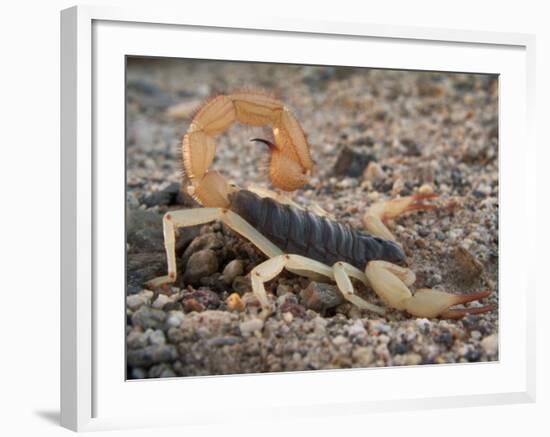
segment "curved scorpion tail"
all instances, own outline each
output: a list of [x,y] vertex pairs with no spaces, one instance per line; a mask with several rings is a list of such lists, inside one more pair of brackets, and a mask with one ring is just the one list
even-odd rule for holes
[[230,125],[236,122],[252,126],[272,126],[274,142],[269,142],[270,156],[269,175],[273,184],[284,191],[292,191],[302,186],[307,182],[313,163],[310,156],[308,144],[301,126],[289,110],[278,100],[264,93],[258,92],[238,92],[227,95],[220,95],[205,102],[199,109],[194,117],[182,142],[183,170],[189,184],[186,191],[205,206],[214,206],[223,207],[227,206],[227,194],[228,186],[220,175],[209,169],[216,152],[215,137],[228,129]]

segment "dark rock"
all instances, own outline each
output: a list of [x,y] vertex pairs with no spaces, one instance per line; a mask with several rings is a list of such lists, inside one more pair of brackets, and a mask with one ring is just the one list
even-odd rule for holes
[[176,183],[172,183],[167,187],[163,190],[155,192],[144,198],[142,202],[145,206],[149,207],[158,206],[167,206],[174,205],[180,191],[180,184]]
[[130,245],[131,252],[157,252],[163,250],[163,235],[162,224],[158,227],[154,228],[144,228],[128,235],[127,241]]
[[307,308],[318,312],[322,312],[326,310],[337,306],[346,301],[338,290],[336,286],[312,281],[307,288],[301,291],[300,295],[303,305]]
[[201,278],[199,282],[201,286],[206,287],[218,293],[222,293],[228,290],[227,284],[223,280],[222,274],[218,273],[213,274],[213,275]]
[[463,146],[462,151],[461,159],[464,163],[469,164],[484,162],[487,158],[487,148],[484,143],[471,142],[467,143]]
[[241,296],[248,292],[251,292],[252,290],[250,277],[246,276],[237,276],[233,281],[232,286],[232,290],[237,293]]
[[464,186],[464,179],[462,174],[459,170],[455,169],[454,169],[452,170],[451,171],[451,179],[454,187],[459,188],[460,188]]
[[339,176],[360,177],[363,173],[369,162],[376,161],[375,157],[371,154],[364,153],[359,150],[355,150],[345,145],[341,150],[333,169],[334,175]]
[[161,310],[152,308],[147,306],[141,306],[132,316],[132,324],[135,326],[139,326],[145,329],[151,328],[156,329],[162,326],[165,320],[166,316],[165,312]]
[[465,316],[462,320],[465,326],[469,327],[468,328],[473,330],[477,325],[480,322],[481,318],[479,315],[469,314],[470,315]]
[[156,253],[127,253],[127,294],[134,294],[140,292],[143,288],[144,283],[156,277],[166,274],[167,265],[166,264],[166,255],[162,252]]
[[193,239],[187,247],[181,257],[181,261],[184,266],[188,264],[188,262],[192,254],[199,251],[208,249],[214,251],[221,249],[223,247],[224,243],[220,235],[212,232],[208,232],[200,235]]
[[195,207],[199,205],[190,195],[182,191],[180,183],[172,183],[163,190],[155,192],[143,199],[143,204],[148,207],[159,206],[173,206],[177,205],[185,207]]
[[373,115],[373,119],[377,121],[381,121],[381,122],[386,120],[388,116],[388,112],[384,110],[377,110]]
[[127,239],[127,243],[130,244],[132,251],[163,251],[162,216],[162,215],[155,212],[128,208],[126,211]]
[[207,277],[218,271],[218,260],[215,252],[209,249],[205,249],[196,252],[191,255],[186,266],[183,278],[184,282],[194,285],[200,285],[201,278]]
[[434,342],[445,345],[449,350],[451,348],[454,342],[454,340],[453,335],[449,332],[444,332],[438,335],[434,338]]
[[182,309],[182,305],[178,302],[168,302],[162,307],[163,311],[167,312],[170,311],[181,311]]
[[301,305],[290,300],[286,300],[280,307],[280,311],[281,313],[285,313],[287,312],[291,313],[294,317],[303,318],[306,316],[306,309]]
[[429,236],[431,231],[429,230],[431,229],[421,228],[418,230],[418,234],[419,236],[424,238]]
[[469,349],[467,353],[465,354],[465,358],[470,362],[476,362],[480,361],[481,357],[481,352],[478,350],[473,349]]
[[392,355],[399,354],[403,354],[408,353],[410,348],[409,347],[406,343],[395,341],[391,341],[388,346],[388,348]]
[[467,250],[461,246],[457,246],[454,250],[452,255],[457,269],[461,279],[465,284],[470,285],[477,279],[480,277],[484,270],[483,265]]
[[186,299],[182,302],[183,308],[186,313],[195,312],[202,312],[206,309],[205,306],[193,298],[188,298],[190,299]]
[[[375,142],[373,138],[369,136],[365,136],[367,137],[361,137],[354,140],[351,144],[355,146],[366,147],[370,147],[374,146]],[[369,126],[357,124],[354,127],[361,130],[367,130]]]
[[411,139],[407,138],[403,138],[402,140],[401,138],[401,145],[404,147],[405,151],[404,155],[407,156],[414,156],[416,157],[421,156],[421,147],[418,143]]
[[127,351],[127,364],[131,366],[144,367],[148,367],[154,364],[163,362],[172,361],[178,358],[176,347],[173,345],[167,344],[169,345],[151,345],[141,349]]
[[223,280],[227,285],[232,284],[236,277],[243,275],[244,271],[244,264],[242,260],[235,259],[229,262],[226,266],[223,271]]

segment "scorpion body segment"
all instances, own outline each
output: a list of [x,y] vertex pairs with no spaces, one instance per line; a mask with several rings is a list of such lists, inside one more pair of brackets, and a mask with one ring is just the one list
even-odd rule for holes
[[362,270],[370,260],[382,260],[394,263],[400,263],[404,261],[405,255],[397,243],[373,236],[339,223],[287,204],[282,204],[269,197],[263,198],[248,190],[239,190],[230,195],[230,209],[243,218],[284,252],[304,256],[331,266],[336,262],[344,261]]

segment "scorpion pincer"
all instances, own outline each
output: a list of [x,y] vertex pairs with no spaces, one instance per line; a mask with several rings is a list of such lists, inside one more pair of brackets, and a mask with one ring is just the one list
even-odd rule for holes
[[490,290],[467,294],[456,294],[430,289],[419,289],[413,294],[409,288],[416,280],[414,272],[403,266],[405,255],[386,225],[387,221],[410,211],[437,208],[420,201],[437,197],[433,194],[420,194],[377,203],[369,207],[363,218],[368,234],[328,219],[321,211],[313,212],[300,207],[283,194],[255,188],[242,189],[230,184],[216,171],[209,169],[215,154],[215,137],[223,132],[234,122],[255,126],[272,126],[273,140],[253,139],[265,143],[269,149],[269,178],[274,186],[286,192],[293,191],[303,186],[308,180],[313,164],[304,132],[293,114],[278,100],[268,94],[256,92],[241,92],[216,97],[206,102],[195,115],[182,142],[183,168],[189,184],[183,188],[204,207],[169,212],[162,218],[168,269],[168,275],[148,281],[148,286],[156,287],[175,282],[176,278],[175,242],[177,229],[219,220],[255,245],[268,259],[251,270],[252,289],[267,317],[273,309],[264,284],[286,269],[296,274],[320,280],[335,282],[345,299],[362,309],[384,314],[385,308],[368,302],[356,294],[351,279],[358,280],[371,289],[389,306],[419,317],[460,318],[467,314],[476,314],[490,311],[493,307],[489,305],[465,308],[453,308],[454,306],[489,297]]

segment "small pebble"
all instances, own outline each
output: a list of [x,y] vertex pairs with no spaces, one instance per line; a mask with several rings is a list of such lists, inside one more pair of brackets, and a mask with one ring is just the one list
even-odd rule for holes
[[336,286],[313,281],[299,294],[305,307],[319,312],[335,307],[341,304],[345,301],[343,297]]
[[284,312],[282,316],[283,320],[288,324],[292,322],[294,318],[293,314],[290,312]]
[[348,333],[350,337],[363,337],[367,335],[367,332],[363,324],[360,320],[356,320],[350,327],[348,330]]
[[251,292],[252,288],[251,285],[251,281],[249,277],[245,276],[238,276],[233,280],[232,285],[232,289],[237,293],[242,296],[246,293]]
[[473,340],[480,340],[480,339],[482,335],[479,331],[475,330],[473,331],[471,331],[470,335]]
[[238,293],[233,293],[227,298],[226,303],[227,305],[229,310],[234,311],[242,311],[246,308],[244,303],[241,299]]
[[264,323],[261,319],[255,318],[248,320],[240,323],[239,327],[242,335],[246,336],[251,334],[256,331],[260,331],[262,328]]
[[128,308],[134,311],[136,310],[143,305],[149,302],[147,296],[144,295],[140,293],[136,294],[127,296],[126,300],[126,304]]
[[387,176],[382,167],[378,162],[371,161],[364,172],[363,176],[364,180],[373,182],[382,180],[386,179]]
[[151,328],[155,329],[160,327],[165,321],[166,315],[162,310],[155,309],[145,306],[141,306],[132,316],[132,322],[134,326],[139,326],[144,329]]
[[169,296],[168,296],[164,294],[159,294],[155,300],[152,304],[153,308],[162,309],[164,306],[172,301]]
[[429,184],[425,183],[418,189],[418,193],[422,195],[432,194],[433,192],[433,187]]
[[183,311],[170,311],[166,320],[166,323],[168,327],[179,327],[184,319],[185,315]]
[[466,283],[470,283],[479,277],[483,272],[483,265],[466,249],[462,246],[457,246],[453,252],[453,257],[457,267],[459,269],[462,280],[466,282]]
[[160,330],[155,330],[149,337],[149,343],[152,345],[163,345],[167,342],[166,341],[165,335],[163,331],[159,329]]
[[222,274],[223,280],[227,285],[232,284],[236,277],[243,275],[244,271],[244,265],[242,260],[236,259],[229,262],[224,269]]
[[127,346],[132,349],[137,349],[142,348],[146,346],[148,342],[148,335],[147,335],[141,331],[136,330],[132,330],[127,336],[126,341]]
[[195,285],[200,285],[200,281],[203,277],[207,277],[218,271],[218,260],[215,252],[210,249],[206,249],[195,252],[191,255],[188,261],[184,274],[184,282]]
[[290,285],[284,284],[280,284],[277,286],[276,295],[279,297],[283,296],[287,294],[291,294],[293,290],[293,289]]
[[338,335],[332,339],[332,343],[337,346],[340,346],[344,344],[348,343],[348,339],[344,336],[342,335]]

